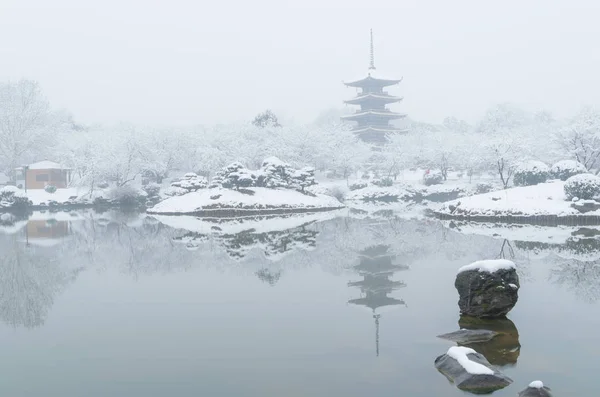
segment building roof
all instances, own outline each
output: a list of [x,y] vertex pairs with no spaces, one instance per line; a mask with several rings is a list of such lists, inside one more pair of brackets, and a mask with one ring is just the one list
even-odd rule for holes
[[371,70],[367,75],[367,76],[361,79],[356,80],[349,82],[344,82],[345,85],[351,87],[357,87],[361,88],[371,86],[383,87],[398,84],[403,80],[401,79],[391,79],[377,78]]
[[356,97],[349,100],[344,101],[344,103],[349,104],[359,104],[371,101],[383,103],[392,103],[401,101],[404,97],[399,97],[388,95],[382,94],[378,94],[368,93],[370,94],[361,95]]
[[[33,170],[38,170],[53,169],[64,170],[68,169],[67,167],[63,167],[63,166],[55,162],[45,160],[39,162],[33,163],[28,166],[28,169]],[[23,169],[23,167],[19,167],[16,169]]]
[[390,127],[391,128],[377,127],[369,126],[367,127],[355,129],[351,131],[357,134],[370,133],[404,133],[408,130],[396,128]]
[[347,120],[358,120],[364,118],[369,118],[374,116],[380,118],[384,118],[389,120],[393,119],[397,119],[406,117],[406,115],[404,114],[387,111],[368,110],[366,111],[358,112],[353,114],[347,115],[342,116],[341,118]]

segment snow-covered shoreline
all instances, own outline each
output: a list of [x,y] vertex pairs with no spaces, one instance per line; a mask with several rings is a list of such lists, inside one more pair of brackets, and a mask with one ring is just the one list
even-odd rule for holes
[[566,224],[600,224],[600,210],[595,210],[583,213],[572,206],[572,202],[567,200],[564,191],[564,182],[558,180],[532,186],[518,187],[458,199],[445,203],[435,210],[433,214],[442,219],[453,219],[486,222],[526,223],[551,225]]
[[254,187],[239,191],[231,189],[218,188],[212,189],[205,189],[179,196],[168,198],[146,211],[150,214],[165,215],[190,215],[213,216],[236,216],[309,212],[330,211],[346,207],[334,197],[320,194],[310,195],[293,190],[285,189],[273,189],[258,187]]

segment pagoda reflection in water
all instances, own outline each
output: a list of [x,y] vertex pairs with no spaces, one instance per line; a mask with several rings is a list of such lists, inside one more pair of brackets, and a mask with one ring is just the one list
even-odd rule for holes
[[379,329],[381,314],[377,311],[384,307],[392,307],[407,304],[402,300],[387,295],[398,289],[407,286],[404,282],[391,279],[395,272],[407,270],[409,266],[394,264],[395,255],[389,251],[389,245],[375,245],[362,250],[359,255],[360,263],[354,267],[355,271],[364,278],[361,280],[347,283],[349,287],[356,287],[360,289],[362,297],[349,300],[348,303],[365,307],[371,309],[373,317],[375,321],[375,333],[376,355],[379,356]]

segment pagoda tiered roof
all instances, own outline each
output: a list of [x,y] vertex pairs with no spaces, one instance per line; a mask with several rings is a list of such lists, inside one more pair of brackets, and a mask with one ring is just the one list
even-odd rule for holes
[[389,120],[403,118],[407,116],[404,114],[398,113],[387,110],[367,110],[365,111],[357,111],[356,113],[342,116],[342,119],[353,121],[357,121],[361,119],[368,118],[376,117],[385,118]]
[[383,104],[387,104],[391,103],[400,102],[404,97],[399,97],[388,95],[384,93],[368,93],[366,94],[360,95],[356,97],[349,100],[344,101],[344,103],[349,104],[359,104],[367,103],[371,101],[376,102]]
[[368,87],[378,87],[382,88],[388,86],[399,84],[403,79],[387,79],[379,78],[372,76],[373,72],[369,72],[366,77],[361,79],[349,82],[344,82],[345,85],[351,87],[363,88]]
[[357,305],[366,306],[374,311],[380,307],[398,305],[404,305],[406,304],[404,300],[398,299],[380,294],[368,294],[364,298],[352,299],[348,301],[348,303]]

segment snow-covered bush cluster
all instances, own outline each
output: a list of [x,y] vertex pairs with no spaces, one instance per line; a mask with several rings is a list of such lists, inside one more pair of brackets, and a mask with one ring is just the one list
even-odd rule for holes
[[596,199],[600,194],[600,177],[589,174],[578,174],[567,179],[564,186],[565,195],[568,200],[572,200],[576,199],[583,200],[587,200]]
[[561,160],[556,163],[552,166],[550,170],[550,174],[553,178],[558,179],[565,181],[572,176],[585,173],[589,173],[588,172],[584,165],[574,160]]
[[148,195],[145,192],[134,187],[129,185],[125,185],[123,186],[119,186],[112,188],[109,192],[109,196],[112,201],[122,206],[129,207],[139,206],[144,204]]
[[368,185],[368,183],[364,182],[356,182],[349,185],[349,190],[352,191],[362,189],[367,187]]
[[531,186],[546,182],[549,177],[549,169],[547,165],[539,161],[530,161],[521,163],[516,166],[513,177],[513,182],[515,186]]
[[202,176],[197,175],[196,173],[191,172],[185,174],[182,178],[176,181],[172,182],[169,188],[167,188],[164,194],[168,196],[178,196],[182,195],[202,189],[207,188],[208,184],[206,178]]
[[375,178],[377,179],[373,179],[371,182],[374,186],[383,187],[388,187],[393,185],[393,180],[390,178]]
[[444,178],[441,172],[437,171],[432,171],[425,173],[423,177],[423,183],[427,186],[435,185],[443,183]]
[[32,204],[25,193],[20,189],[16,187],[12,186],[6,186],[0,189],[0,208],[7,208],[22,209],[26,208]]
[[48,193],[52,194],[56,192],[57,188],[56,186],[52,185],[48,185],[46,186],[45,186],[44,190]]
[[304,192],[306,188],[316,184],[314,176],[315,172],[314,168],[308,167],[297,169],[275,157],[269,157],[262,162],[262,167],[258,170],[250,170],[246,168],[239,162],[235,162],[230,164],[215,174],[211,182],[210,187],[220,187],[237,190],[252,187],[264,187],[274,189],[281,188],[298,190]]
[[143,186],[142,188],[149,198],[150,197],[158,197],[161,189],[161,187],[159,184],[151,182]]

